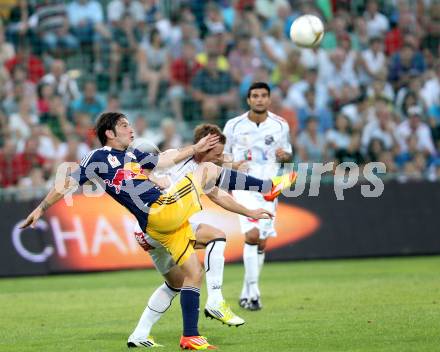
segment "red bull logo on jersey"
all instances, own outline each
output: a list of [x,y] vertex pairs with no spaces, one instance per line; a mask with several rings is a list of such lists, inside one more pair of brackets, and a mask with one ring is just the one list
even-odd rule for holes
[[143,175],[140,165],[136,163],[131,162],[124,164],[124,167],[117,170],[112,180],[104,180],[105,184],[110,187],[114,187],[117,194],[120,193],[123,181],[133,180],[134,179],[147,180],[148,178],[144,173]]

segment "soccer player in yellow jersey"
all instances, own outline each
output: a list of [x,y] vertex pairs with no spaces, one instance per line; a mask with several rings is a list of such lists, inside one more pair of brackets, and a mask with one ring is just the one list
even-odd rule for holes
[[[294,182],[296,175],[292,173],[266,180],[258,179],[230,169],[223,168],[208,162],[200,163],[196,170],[188,174],[165,193],[153,181],[152,169],[168,168],[198,152],[203,152],[212,148],[218,143],[219,137],[210,135],[203,138],[196,144],[177,150],[166,151],[159,154],[145,153],[129,147],[134,139],[134,132],[126,116],[118,112],[105,112],[97,119],[96,128],[97,135],[103,147],[93,151],[84,158],[77,169],[70,174],[62,185],[55,185],[41,203],[27,218],[21,228],[34,225],[49,207],[58,201],[78,183],[82,185],[89,181],[102,186],[113,199],[128,209],[136,218],[140,227],[169,251],[175,263],[179,265],[185,276],[180,296],[183,321],[183,332],[180,342],[181,348],[193,350],[216,349],[198,332],[198,321],[200,280],[203,270],[194,251],[195,237],[189,219],[192,215],[201,210],[200,194],[211,192],[215,195],[222,190],[251,190],[263,193],[271,197],[281,193],[281,189],[289,187]],[[255,218],[270,218],[271,213],[261,208]]]

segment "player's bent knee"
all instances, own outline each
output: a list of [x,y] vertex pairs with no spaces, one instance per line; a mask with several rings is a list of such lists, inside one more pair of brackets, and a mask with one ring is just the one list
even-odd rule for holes
[[182,280],[176,281],[165,280],[165,284],[167,285],[170,290],[174,291],[179,292],[183,285],[183,277]]
[[226,241],[226,234],[222,231],[218,229],[216,229],[216,231],[209,234],[206,238],[206,245],[210,243],[210,242],[219,241]]
[[200,287],[203,280],[204,271],[195,253],[192,253],[190,257],[189,257],[187,261],[181,265],[181,269],[184,275],[184,285],[189,285],[193,286]]
[[163,275],[168,285],[175,289],[180,289],[183,285],[184,280],[185,276],[180,267],[176,266],[174,266],[169,272]]
[[203,270],[201,266],[194,270],[186,274],[184,282],[186,286],[187,285],[189,284],[198,287],[200,287],[203,280],[204,271]]
[[226,237],[221,237],[217,234],[216,234],[211,238],[213,239],[209,239],[208,237],[206,244],[205,243],[205,248],[208,247],[209,244],[214,243],[215,245],[215,242],[221,241],[226,242]]
[[219,230],[218,231],[215,235],[214,237],[216,238],[213,240],[226,240],[226,235],[223,231]]
[[245,236],[245,242],[249,244],[254,245],[259,243],[259,232],[257,229],[253,229],[253,230],[248,231]]

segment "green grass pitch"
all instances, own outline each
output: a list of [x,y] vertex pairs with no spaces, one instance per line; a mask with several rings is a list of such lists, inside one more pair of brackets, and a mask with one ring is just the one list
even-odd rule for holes
[[[241,265],[227,265],[225,272],[224,294],[234,310],[247,321],[241,328],[229,328],[200,314],[200,331],[223,351],[265,351],[338,351],[378,351],[389,352],[440,351],[440,257],[426,257],[356,260],[313,261],[266,264],[262,274],[263,310],[259,312],[245,311],[237,307],[237,298],[241,288],[243,269]],[[118,272],[10,279],[0,279],[0,351],[126,351],[126,338],[134,327],[150,293],[163,281],[154,270]],[[153,334],[158,342],[167,346],[158,351],[177,351],[181,327],[180,307],[177,297],[172,307],[154,328]],[[203,290],[201,312],[206,296]]]

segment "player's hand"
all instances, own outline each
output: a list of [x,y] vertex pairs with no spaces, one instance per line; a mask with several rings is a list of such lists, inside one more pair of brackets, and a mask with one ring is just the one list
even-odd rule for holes
[[23,224],[18,227],[21,229],[23,229],[29,227],[35,228],[35,225],[37,221],[41,218],[44,212],[42,208],[41,210],[41,207],[37,207],[26,219]]
[[208,135],[202,138],[198,143],[194,145],[194,152],[199,153],[207,151],[211,149],[218,143],[220,138],[218,135],[214,135],[208,134]]
[[275,216],[272,213],[264,209],[260,208],[259,209],[251,210],[250,211],[248,215],[248,217],[258,220],[261,219],[271,219]]
[[290,159],[290,154],[286,152],[281,148],[279,148],[275,151],[275,155],[277,159],[277,160],[283,162],[288,161],[289,157]]

